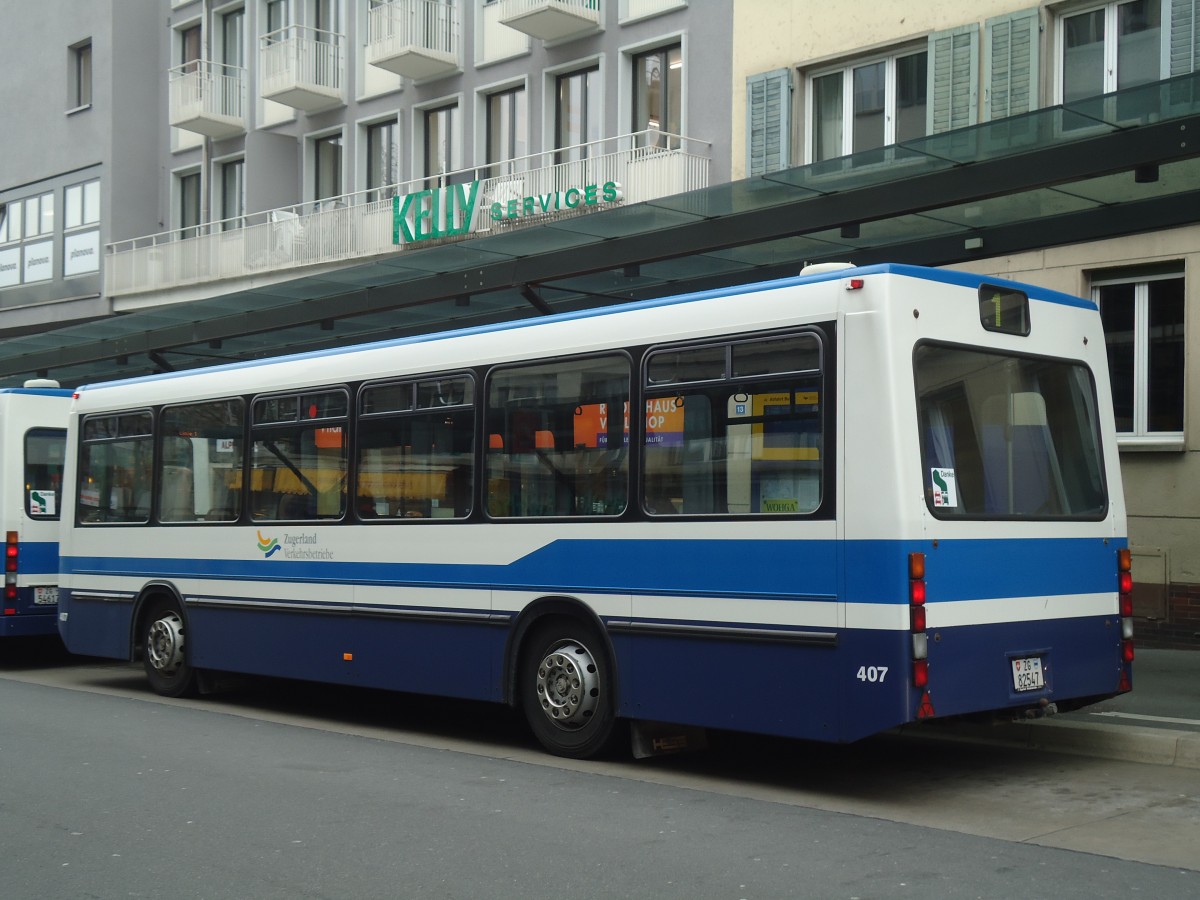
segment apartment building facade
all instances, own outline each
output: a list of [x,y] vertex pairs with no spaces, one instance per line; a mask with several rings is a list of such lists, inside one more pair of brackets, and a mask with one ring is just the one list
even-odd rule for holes
[[[916,4],[895,0],[849,0],[837,4],[737,0],[733,52],[735,79],[745,86],[734,95],[733,123],[745,140],[733,142],[733,178],[829,160],[935,134],[1191,75],[1200,59],[1200,5],[1190,0],[1070,0],[1033,4],[1019,0],[978,0],[969,4]],[[1200,635],[1200,368],[1189,349],[1200,345],[1200,224],[1184,224],[1096,242],[1068,233],[1026,252],[989,256],[985,250],[960,267],[1041,284],[1099,301],[1108,342],[1142,632],[1167,645],[1195,646]],[[1128,180],[1157,182],[1157,166]]]
[[[5,327],[4,309],[33,305],[31,320],[82,287],[59,231],[54,261],[24,263],[25,193],[59,211],[75,201],[48,175],[35,184],[27,173],[75,171],[85,147],[96,159],[87,197],[102,197],[85,215],[99,235],[91,244],[87,315],[126,312],[207,297],[397,252],[393,197],[470,185],[481,233],[523,217],[531,197],[556,194],[557,213],[581,214],[603,208],[605,194],[627,203],[729,180],[729,55],[698,50],[728,45],[730,8],[697,8],[684,0],[148,0],[110,2],[89,5],[82,22],[73,4],[59,2],[61,17],[28,7],[7,11],[7,44],[16,70],[26,72],[31,94],[10,96],[2,113],[22,123],[21,153],[0,161],[0,199],[6,211],[0,242],[0,334]],[[95,82],[94,102],[58,101],[85,62]],[[46,160],[34,135],[50,132],[54,150]],[[65,65],[46,64],[46,44],[67,55]],[[100,140],[78,123],[105,131]]]

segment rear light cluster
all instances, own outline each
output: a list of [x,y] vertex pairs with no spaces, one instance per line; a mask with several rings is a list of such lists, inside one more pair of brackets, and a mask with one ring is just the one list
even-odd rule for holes
[[18,536],[17,531],[8,531],[6,535],[5,556],[5,580],[3,614],[7,616],[15,615],[18,596],[17,578],[19,553]]
[[922,692],[916,715],[919,720],[936,716],[928,689],[929,676],[925,570],[925,555],[921,552],[911,552],[908,559],[910,628],[912,647],[912,685]]
[[926,630],[926,611],[925,558],[922,552],[909,553],[909,604],[913,664],[912,675],[913,685],[918,688],[925,688],[928,683],[928,640]]
[[1118,549],[1118,583],[1119,611],[1121,618],[1121,650],[1122,658],[1125,663],[1131,663],[1134,659],[1133,624],[1133,604],[1132,593],[1133,585],[1131,559],[1131,552],[1128,548]]

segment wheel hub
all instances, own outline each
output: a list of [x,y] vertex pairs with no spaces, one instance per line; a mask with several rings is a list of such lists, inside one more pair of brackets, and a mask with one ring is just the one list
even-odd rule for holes
[[183,622],[179,616],[174,613],[170,613],[154,621],[148,630],[146,652],[152,668],[165,675],[173,674],[184,662],[184,643]]
[[546,655],[538,667],[536,686],[538,701],[546,717],[560,727],[579,728],[588,721],[599,704],[600,686],[599,670],[593,657],[584,645],[576,641],[568,641],[561,644]]

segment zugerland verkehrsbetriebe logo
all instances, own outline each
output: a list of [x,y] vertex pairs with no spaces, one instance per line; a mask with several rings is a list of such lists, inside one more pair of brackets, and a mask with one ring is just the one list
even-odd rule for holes
[[320,548],[317,533],[283,533],[282,537],[264,536],[260,529],[257,533],[258,547],[266,559],[281,553],[282,558],[293,560],[332,560],[334,556],[332,551]]

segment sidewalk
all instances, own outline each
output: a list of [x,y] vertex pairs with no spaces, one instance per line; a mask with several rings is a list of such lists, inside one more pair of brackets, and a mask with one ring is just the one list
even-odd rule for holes
[[985,724],[931,721],[910,733],[927,737],[1010,745],[1042,750],[1163,765],[1200,768],[1200,651],[1138,649],[1133,669],[1133,691],[1074,712],[1033,720]]

